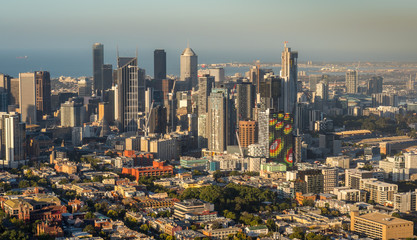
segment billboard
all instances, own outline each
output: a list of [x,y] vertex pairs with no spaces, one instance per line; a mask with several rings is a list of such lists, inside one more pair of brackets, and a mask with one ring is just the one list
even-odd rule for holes
[[279,112],[281,113],[270,113],[269,120],[269,155],[270,161],[286,164],[289,168],[293,166],[294,153],[293,150],[294,143],[293,130],[293,126],[294,120],[292,114]]

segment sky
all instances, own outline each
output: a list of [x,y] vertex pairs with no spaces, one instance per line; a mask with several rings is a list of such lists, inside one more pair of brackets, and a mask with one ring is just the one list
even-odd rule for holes
[[152,76],[153,50],[160,47],[167,51],[168,69],[176,69],[179,65],[179,56],[189,40],[190,45],[199,57],[199,63],[227,62],[231,61],[250,62],[259,59],[264,62],[279,62],[284,40],[291,48],[299,51],[299,61],[417,61],[417,0],[352,0],[346,1],[324,0],[251,0],[212,0],[208,1],[194,0],[73,0],[69,1],[53,0],[17,0],[15,1],[2,1],[0,19],[0,72],[4,72],[11,68],[31,64],[16,63],[10,59],[23,55],[32,59],[31,67],[48,68],[61,62],[66,64],[69,72],[78,69],[79,73],[91,74],[91,47],[94,42],[104,43],[106,63],[115,63],[116,49],[118,45],[120,56],[134,56],[137,47],[139,54],[139,65],[143,65]]

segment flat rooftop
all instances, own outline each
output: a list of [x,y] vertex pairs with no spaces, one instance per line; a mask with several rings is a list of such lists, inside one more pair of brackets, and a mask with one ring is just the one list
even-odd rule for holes
[[406,224],[413,224],[413,222],[398,218],[390,216],[390,215],[374,212],[375,213],[370,213],[358,216],[358,218],[360,218],[372,221],[385,225],[389,225]]

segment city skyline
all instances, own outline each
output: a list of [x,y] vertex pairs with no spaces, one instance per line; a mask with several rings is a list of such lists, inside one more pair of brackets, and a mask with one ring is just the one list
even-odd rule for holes
[[[100,12],[95,7],[98,1],[62,3],[44,0],[42,5],[23,0],[24,4],[9,2],[4,4],[8,10],[0,18],[0,25],[4,36],[0,42],[0,66],[4,66],[3,72],[17,65],[28,67],[27,71],[50,70],[53,76],[68,75],[65,69],[72,72],[78,71],[78,76],[91,74],[91,45],[98,41],[105,46],[105,62],[115,65],[117,45],[121,55],[132,55],[139,48],[138,64],[146,69],[148,74],[152,75],[153,63],[153,49],[164,48],[167,53],[167,73],[172,73],[174,69],[179,69],[179,56],[189,40],[191,48],[199,54],[199,63],[228,62],[232,61],[249,62],[259,59],[263,62],[278,62],[283,42],[289,40],[289,45],[303,53],[300,57],[300,62],[309,61],[415,61],[417,30],[413,23],[417,21],[417,17],[414,13],[417,8],[417,3],[410,1],[376,1],[336,3],[328,1],[303,1],[295,3],[279,1],[263,1],[254,12],[250,1],[230,1],[223,3],[215,0],[204,6],[204,11],[199,3],[184,1],[127,2],[131,7],[122,14],[118,13],[122,6],[115,5],[108,1],[101,1]],[[123,34],[130,29],[136,29],[129,38],[122,38]],[[117,27],[116,20],[125,20],[128,24]],[[56,61],[63,55],[67,56],[66,60]],[[26,60],[15,57],[28,56]],[[27,35],[31,35],[31,40],[27,41]],[[16,14],[22,17],[14,18]]]

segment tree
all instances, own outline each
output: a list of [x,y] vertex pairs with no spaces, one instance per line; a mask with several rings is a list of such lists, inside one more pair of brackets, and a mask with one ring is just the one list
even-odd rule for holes
[[314,205],[314,201],[309,199],[305,199],[302,201],[302,205],[305,206],[309,206],[313,207]]
[[82,230],[85,232],[87,232],[94,235],[96,234],[96,231],[93,225],[88,225]]
[[288,203],[284,202],[279,204],[279,208],[282,212],[282,210],[290,209],[290,205]]
[[268,228],[268,230],[274,232],[276,229],[276,225],[274,220],[272,219],[268,219],[266,223],[266,225]]
[[92,181],[95,182],[102,182],[103,178],[103,177],[99,175],[95,175],[97,176],[94,176]]
[[114,210],[110,210],[107,212],[107,216],[111,218],[117,218],[118,217],[118,213]]
[[223,213],[224,217],[234,220],[236,220],[236,215],[235,213],[228,210],[224,210]]
[[213,174],[213,178],[217,181],[218,181],[218,179],[222,177],[222,174],[220,170],[216,170]]
[[148,225],[147,224],[143,224],[140,226],[140,230],[145,233],[147,233],[149,230],[150,229]]
[[305,236],[306,240],[314,240],[316,236],[316,234],[312,232],[309,233]]
[[88,212],[85,216],[84,218],[87,219],[95,219],[95,216],[93,212]]
[[30,182],[27,180],[23,180],[19,182],[18,187],[21,188],[25,188],[30,187]]

